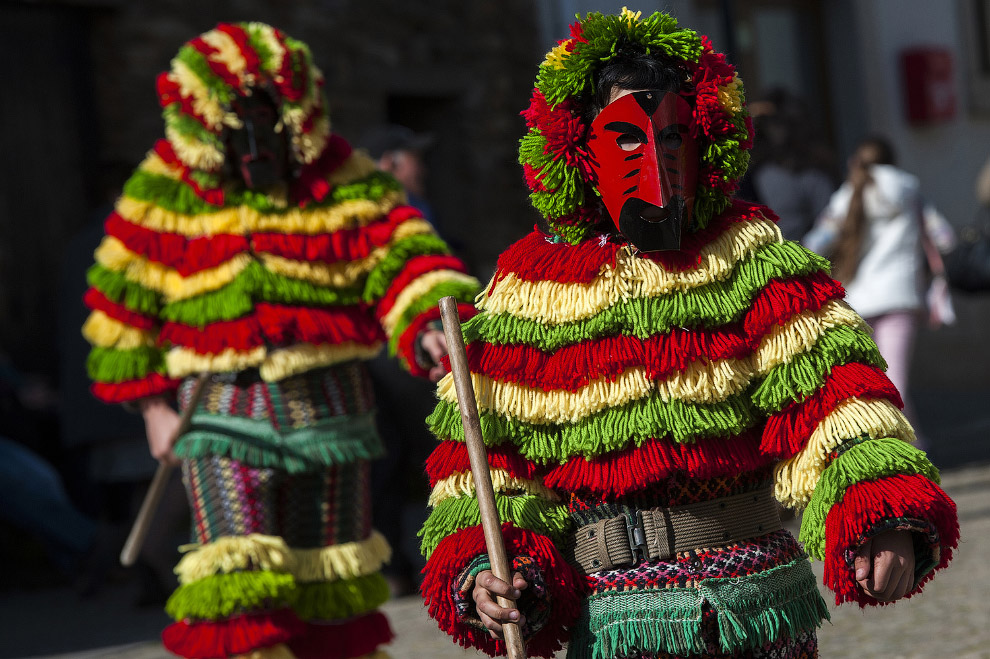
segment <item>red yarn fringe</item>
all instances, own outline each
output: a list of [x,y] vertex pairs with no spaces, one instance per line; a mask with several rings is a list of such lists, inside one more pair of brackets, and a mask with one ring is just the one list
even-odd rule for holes
[[286,641],[305,632],[306,626],[291,609],[281,609],[276,611],[244,615],[223,620],[194,622],[180,621],[166,627],[162,634],[163,644],[170,652],[191,659],[210,659],[248,653],[253,650],[272,646]]
[[788,459],[804,448],[818,424],[843,401],[853,397],[880,398],[889,400],[899,408],[903,408],[903,402],[895,387],[883,371],[875,367],[855,362],[833,367],[820,389],[803,401],[791,403],[777,413],[770,415],[764,427],[760,450],[782,459]]
[[153,148],[154,152],[168,165],[176,170],[180,175],[182,182],[192,189],[195,194],[209,204],[219,207],[223,206],[225,197],[222,188],[204,188],[191,175],[192,171],[178,158],[170,142],[165,139],[158,139]]
[[91,385],[91,393],[98,399],[107,403],[119,403],[131,401],[155,395],[170,393],[178,389],[181,380],[169,378],[157,373],[150,373],[143,379],[115,383],[101,382],[96,382]]
[[101,311],[111,318],[135,328],[147,331],[153,330],[155,323],[154,319],[131,310],[121,304],[112,301],[97,289],[90,287],[83,296],[83,302],[89,309]]
[[192,97],[182,95],[180,86],[169,77],[170,72],[161,72],[156,79],[156,87],[160,105],[164,108],[174,103],[179,103],[182,113],[195,119],[205,128],[209,129],[205,118],[198,113],[195,108],[193,102]]
[[342,229],[329,234],[325,233],[309,235],[277,233],[254,233],[251,238],[251,243],[255,250],[298,261],[309,262],[333,263],[363,259],[370,255],[375,249],[388,244],[396,227],[404,221],[401,214],[393,214],[362,227]]
[[209,68],[229,86],[232,90],[239,90],[241,87],[241,82],[237,75],[231,72],[221,60],[219,57],[214,57],[218,50],[204,41],[200,35],[187,43],[203,55],[203,60],[208,64]]
[[368,344],[384,340],[384,334],[379,325],[359,307],[311,308],[264,303],[258,303],[253,314],[234,320],[213,322],[201,328],[173,322],[164,323],[159,335],[159,344],[187,347],[200,354],[218,354],[230,348],[240,351],[247,351],[268,343],[285,346],[298,343],[325,344],[355,343]]
[[[441,441],[427,459],[425,468],[432,488],[439,481],[453,474],[470,470],[470,461],[465,442]],[[488,463],[492,468],[506,470],[512,477],[531,480],[537,478],[540,469],[535,463],[522,457],[511,443],[506,442],[497,446],[486,447]]]
[[615,265],[616,256],[621,246],[610,242],[585,241],[577,245],[550,242],[550,237],[534,228],[532,232],[513,244],[499,256],[496,269],[500,274],[512,273],[522,280],[539,282],[551,280],[562,283],[588,283],[595,279],[603,265]]
[[675,327],[665,334],[651,336],[644,340],[627,335],[609,336],[565,346],[550,354],[523,344],[498,345],[481,342],[471,343],[467,348],[470,370],[503,382],[512,382],[543,390],[560,390],[575,391],[593,381],[603,378],[611,382],[628,369],[645,366],[649,379],[664,379],[701,359],[714,360],[746,357],[754,346],[748,345],[739,324],[710,329],[685,330]]
[[[526,643],[528,656],[551,657],[569,637],[568,630],[578,617],[579,605],[585,591],[585,580],[561,555],[548,538],[505,522],[501,527],[508,557],[530,556],[539,564],[552,607],[547,624]],[[424,577],[421,587],[421,593],[440,629],[449,634],[463,647],[474,647],[491,656],[506,653],[504,642],[494,640],[487,631],[470,626],[459,619],[451,592],[451,585],[470,560],[487,551],[481,526],[476,526],[461,530],[443,539],[431,556],[422,572]]]
[[373,652],[380,646],[389,642],[395,637],[386,617],[379,611],[344,622],[329,622],[325,624],[310,622],[305,624],[305,629],[302,634],[289,641],[287,645],[297,659],[347,659],[364,656]]
[[809,276],[800,276],[782,280],[772,280],[758,293],[743,321],[745,333],[755,347],[773,326],[783,324],[796,314],[809,310],[818,311],[829,301],[842,298],[845,292],[840,283],[834,280],[826,272],[818,271]]
[[323,152],[316,160],[302,168],[292,187],[292,197],[301,207],[305,207],[310,200],[318,202],[323,201],[332,188],[327,178],[337,169],[352,155],[352,148],[343,138],[335,134],[331,134]]
[[467,271],[464,265],[457,257],[449,255],[419,255],[411,258],[407,261],[402,270],[391,282],[385,294],[377,304],[376,315],[380,318],[384,317],[392,308],[399,294],[414,280],[424,274],[440,270],[449,270],[463,273]]
[[[422,377],[428,376],[428,370],[421,367],[416,363],[415,354],[415,345],[421,331],[425,330],[428,323],[440,319],[439,307],[433,306],[413,319],[400,335],[396,347],[396,353],[407,363],[411,374]],[[460,320],[462,323],[477,314],[477,309],[470,303],[458,302],[457,309]],[[445,359],[444,364],[449,372],[449,363]]]
[[736,436],[701,439],[691,444],[680,444],[667,439],[650,439],[638,447],[632,447],[589,460],[581,457],[572,458],[562,465],[550,469],[542,481],[547,487],[564,491],[586,491],[611,496],[617,496],[641,489],[678,473],[697,479],[708,479],[753,470],[773,462],[772,458],[761,453],[758,447],[758,435],[756,431],[748,431]]
[[938,532],[939,552],[937,567],[927,574],[907,597],[911,597],[921,591],[923,585],[934,576],[934,572],[945,567],[951,559],[959,539],[959,529],[956,506],[940,487],[922,475],[897,475],[878,480],[858,482],[847,489],[842,500],[831,507],[826,520],[826,552],[823,583],[835,592],[837,605],[847,601],[856,601],[861,607],[885,604],[864,593],[856,582],[854,570],[846,565],[844,557],[870,528],[885,519],[903,517],[924,520],[934,524]]

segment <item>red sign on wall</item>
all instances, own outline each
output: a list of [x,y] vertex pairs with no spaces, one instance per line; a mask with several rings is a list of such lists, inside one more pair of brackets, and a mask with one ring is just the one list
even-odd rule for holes
[[956,93],[953,75],[953,59],[950,51],[943,47],[916,47],[901,51],[901,61],[902,75],[905,93],[906,113],[909,122],[913,124],[926,124],[947,121],[954,118],[956,110]]

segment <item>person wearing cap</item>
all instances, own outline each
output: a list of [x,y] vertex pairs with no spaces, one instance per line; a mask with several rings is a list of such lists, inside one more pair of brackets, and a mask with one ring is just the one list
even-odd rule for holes
[[[570,659],[705,657],[817,657],[816,628],[829,616],[807,556],[824,561],[824,581],[839,601],[873,606],[916,594],[950,559],[960,533],[954,504],[938,486],[938,470],[910,443],[915,437],[866,324],[843,300],[843,287],[828,276],[828,261],[781,236],[771,209],[732,198],[753,139],[741,79],[710,41],[659,12],[647,17],[625,10],[619,15],[587,14],[541,64],[519,153],[532,201],[548,223],[506,249],[463,331],[505,544],[515,570],[511,585],[492,576],[453,381],[449,374],[438,383],[438,405],[427,421],[440,443],[428,461],[432,510],[420,533],[427,562],[422,590],[431,616],[460,643],[493,654],[504,651],[502,623],[519,623],[530,656],[549,657],[565,644]],[[801,544],[780,523],[775,502],[803,511]],[[502,608],[496,595],[516,602]]]
[[427,169],[424,158],[425,154],[434,144],[434,137],[430,134],[416,132],[406,126],[395,124],[387,124],[373,129],[364,139],[362,143],[381,170],[390,173],[404,188],[410,205],[419,209],[425,218],[435,226],[432,209],[427,199],[426,189]]

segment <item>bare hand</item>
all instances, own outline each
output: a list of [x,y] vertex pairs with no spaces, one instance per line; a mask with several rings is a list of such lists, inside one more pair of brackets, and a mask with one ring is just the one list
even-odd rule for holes
[[430,357],[433,362],[433,366],[429,370],[428,376],[431,382],[437,382],[445,375],[445,369],[441,364],[441,360],[447,353],[447,349],[446,338],[443,331],[435,329],[428,329],[421,335],[420,344]]
[[514,573],[512,587],[499,579],[488,569],[477,575],[472,594],[480,619],[493,637],[499,639],[503,639],[502,622],[510,622],[523,625],[526,619],[518,609],[501,607],[494,598],[500,596],[516,601],[528,584],[519,572]]
[[163,397],[151,397],[139,401],[139,406],[145,421],[147,438],[152,456],[164,464],[176,466],[181,463],[172,450],[180,423],[180,416],[166,401]]
[[868,540],[860,547],[854,560],[855,574],[856,581],[867,594],[882,602],[892,602],[908,594],[914,586],[915,559],[912,532],[904,530],[891,530],[880,534]]

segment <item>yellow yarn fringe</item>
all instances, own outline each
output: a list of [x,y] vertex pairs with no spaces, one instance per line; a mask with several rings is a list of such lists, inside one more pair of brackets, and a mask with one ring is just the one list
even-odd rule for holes
[[184,135],[176,130],[173,126],[167,125],[165,130],[166,136],[179,159],[188,166],[192,168],[207,171],[214,171],[222,165],[224,160],[224,153],[218,149],[202,142],[190,136]]
[[891,437],[914,443],[916,439],[913,429],[901,411],[886,399],[873,399],[851,398],[842,402],[827,416],[817,426],[804,449],[793,457],[778,464],[775,468],[775,496],[785,506],[801,509],[807,505],[821,475],[827,467],[829,454],[845,441],[862,436],[867,436],[873,439]]
[[146,346],[152,346],[156,343],[154,336],[147,332],[128,325],[108,316],[102,311],[94,310],[89,316],[83,326],[82,331],[84,337],[95,346],[125,350]]
[[260,368],[260,376],[267,381],[277,381],[293,375],[317,368],[357,359],[366,360],[374,358],[381,350],[383,343],[370,344],[347,343],[318,345],[300,344],[273,351],[266,356]]
[[[123,196],[117,202],[116,211],[128,221],[158,232],[176,233],[190,238],[220,234],[247,235],[254,232],[277,231],[287,233],[312,234],[331,233],[343,229],[363,226],[377,219],[405,200],[404,192],[399,191],[387,192],[378,202],[361,199],[344,201],[331,206],[311,208],[292,208],[283,213],[265,214],[246,206],[224,208],[216,212],[191,215],[169,211],[150,202]],[[149,163],[145,160],[142,167]]]
[[[513,477],[504,469],[490,469],[492,484],[493,488],[496,492],[517,494],[522,493],[536,495],[548,500],[556,502],[560,500],[558,495],[538,481]],[[429,498],[428,505],[435,506],[449,498],[458,498],[470,496],[475,496],[475,485],[472,471],[457,472],[438,482],[434,487]]]
[[343,185],[365,178],[374,172],[377,168],[375,161],[363,150],[355,150],[351,154],[341,165],[331,173],[327,180],[332,187]]
[[181,300],[218,289],[232,281],[248,266],[252,259],[250,254],[242,253],[213,268],[199,271],[185,278],[176,270],[150,260],[131,251],[114,236],[106,236],[95,253],[96,261],[108,269],[115,271],[122,271],[126,279],[133,281],[146,288],[162,293],[167,301]]
[[261,365],[265,360],[267,351],[265,346],[260,346],[249,351],[238,351],[232,348],[225,349],[221,353],[204,355],[197,353],[190,348],[174,347],[165,354],[167,370],[170,376],[176,378],[207,371],[214,372],[222,372],[239,371],[244,369]]
[[246,654],[232,655],[232,659],[297,659],[296,655],[284,644],[279,644],[259,649]]
[[673,272],[650,260],[636,257],[629,249],[618,252],[615,268],[603,266],[597,278],[592,283],[526,282],[509,273],[495,283],[490,296],[479,298],[478,307],[491,313],[509,313],[516,317],[552,324],[559,324],[586,319],[624,299],[661,296],[676,290],[687,290],[727,278],[738,263],[764,245],[782,240],[779,228],[772,222],[762,217],[753,221],[734,224],[701,251],[701,267],[682,272]]
[[775,325],[762,339],[759,347],[755,354],[755,367],[758,373],[764,374],[777,365],[791,361],[794,356],[808,351],[816,344],[826,330],[839,326],[847,326],[862,330],[868,333],[873,332],[862,318],[843,300],[831,300],[819,310],[806,310],[794,316],[782,325]]
[[203,41],[218,51],[207,56],[210,60],[221,63],[233,74],[243,81],[245,77],[244,73],[247,67],[247,63],[235,41],[227,34],[219,30],[212,30],[202,35]]
[[[285,52],[285,49],[275,36],[274,28],[267,24],[258,22],[248,23],[252,29],[257,30],[260,37],[269,51],[272,55],[271,63],[268,68],[274,71],[280,71]],[[275,80],[281,84],[282,80]]]
[[218,574],[246,570],[260,570],[291,574],[300,582],[332,581],[357,577],[377,572],[391,557],[391,548],[379,531],[374,531],[364,540],[312,549],[294,549],[289,547],[281,537],[256,534],[245,536],[228,536],[204,545],[191,544],[179,548],[186,553],[174,570],[182,584],[187,584]]
[[309,164],[316,160],[325,148],[331,134],[329,117],[324,114],[315,120],[311,131],[307,133],[293,131],[292,138],[292,145],[298,159],[305,164]]
[[736,114],[742,111],[743,98],[744,98],[742,81],[737,74],[729,84],[717,87],[717,96],[719,103],[723,109],[732,114]]
[[438,270],[421,275],[411,282],[397,295],[394,305],[382,319],[383,326],[388,335],[391,336],[397,322],[408,307],[437,284],[444,282],[456,282],[476,286],[480,285],[474,277],[452,270]]
[[190,544],[180,547],[180,551],[187,552],[179,562],[173,571],[178,575],[180,583],[187,584],[221,573],[229,573],[242,570],[262,570],[281,573],[293,573],[292,569],[294,562],[292,552],[281,537],[258,534],[251,534],[246,536],[232,536],[222,537],[211,543],[203,545]]
[[191,99],[193,110],[202,117],[208,125],[209,129],[214,131],[220,128],[224,120],[226,112],[220,103],[210,92],[204,83],[185,63],[178,59],[174,59],[168,78],[179,85],[180,94]]
[[325,582],[358,577],[376,572],[386,563],[390,561],[392,551],[386,539],[376,530],[365,540],[314,549],[292,549],[292,572],[298,582]]
[[152,151],[147,156],[140,166],[141,170],[160,176],[166,177],[175,180],[181,179],[182,172],[178,166],[165,163],[156,153]]
[[[649,395],[655,390],[664,402],[675,400],[706,403],[718,402],[742,391],[748,386],[753,373],[746,360],[727,359],[710,362],[703,360],[696,361],[666,380],[658,382],[647,377],[645,369],[639,367],[628,369],[612,382],[604,378],[596,380],[573,392],[562,390],[545,391],[515,383],[494,380],[485,375],[472,373],[472,379],[479,410],[508,415],[529,423],[539,424],[576,422],[592,414],[611,407],[618,407]],[[437,394],[440,399],[457,405],[457,396],[451,373],[439,380]]]

